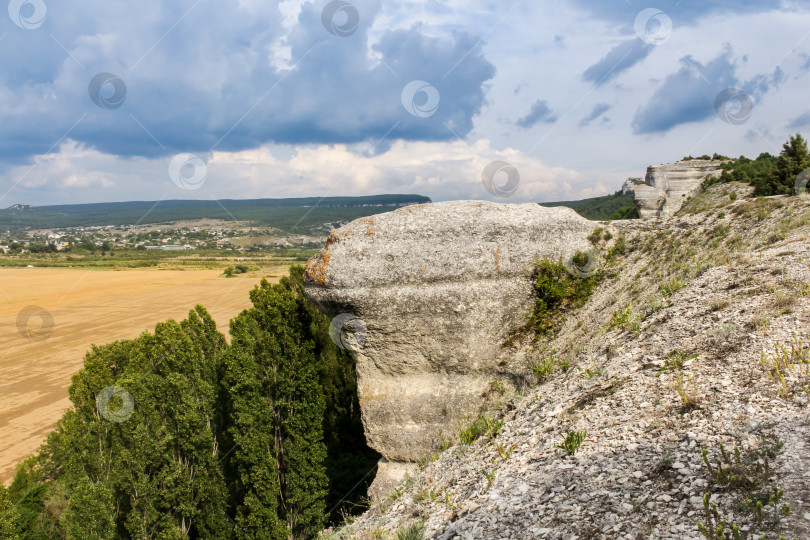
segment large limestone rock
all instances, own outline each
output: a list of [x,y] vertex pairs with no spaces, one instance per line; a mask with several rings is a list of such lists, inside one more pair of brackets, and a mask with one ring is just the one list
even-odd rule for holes
[[722,172],[720,167],[724,161],[712,160],[690,160],[648,168],[643,186],[636,186],[635,191],[635,200],[641,218],[672,216],[681,208],[688,198],[698,192],[704,179],[709,176],[719,176]]
[[526,370],[525,360],[502,344],[512,329],[522,324],[534,300],[530,274],[536,260],[544,258],[569,260],[578,250],[586,251],[591,247],[586,237],[598,226],[565,207],[548,208],[533,204],[507,205],[472,200],[411,206],[388,213],[357,220],[332,232],[323,250],[306,264],[306,292],[343,330],[343,342],[356,352],[359,396],[368,444],[384,456],[372,490],[377,496],[403,476],[414,462],[440,445],[443,433],[448,437],[482,401],[482,396],[496,379],[507,383]]

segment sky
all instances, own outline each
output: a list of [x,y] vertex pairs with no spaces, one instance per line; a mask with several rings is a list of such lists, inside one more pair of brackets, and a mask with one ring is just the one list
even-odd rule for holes
[[441,200],[476,199],[513,203],[579,199],[612,193],[630,176],[643,176],[647,166],[715,152],[732,156],[777,153],[790,133],[810,131],[810,1],[770,0],[543,0],[408,0],[384,2],[373,0],[281,0],[141,0],[137,2],[9,0],[7,17],[0,9],[0,209],[19,203],[38,205],[135,200],[268,198],[413,193]]

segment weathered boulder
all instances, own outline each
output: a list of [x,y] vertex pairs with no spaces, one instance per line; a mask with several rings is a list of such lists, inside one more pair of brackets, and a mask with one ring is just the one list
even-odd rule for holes
[[672,216],[681,208],[688,198],[698,192],[704,179],[710,176],[719,176],[722,172],[720,167],[724,161],[694,159],[648,168],[644,182],[647,187],[639,186],[635,188],[635,200],[641,218]]
[[628,177],[623,184],[621,189],[621,193],[624,194],[634,193],[635,189],[639,186],[644,184],[644,180],[640,177]]
[[372,492],[378,495],[402,477],[413,462],[432,451],[476,409],[493,380],[507,383],[526,370],[525,360],[503,345],[511,330],[522,324],[534,301],[530,273],[537,259],[570,260],[576,252],[590,249],[587,237],[598,226],[565,207],[548,208],[533,204],[506,205],[480,201],[460,201],[412,206],[355,221],[332,232],[323,250],[308,262],[305,276],[307,294],[350,335],[337,338],[356,353],[360,404],[368,443],[384,456]]

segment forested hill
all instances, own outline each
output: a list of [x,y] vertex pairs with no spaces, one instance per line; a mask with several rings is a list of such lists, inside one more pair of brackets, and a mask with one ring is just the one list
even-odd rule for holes
[[271,226],[287,231],[302,231],[325,222],[350,220],[381,212],[380,207],[392,207],[431,202],[429,197],[411,194],[387,194],[361,197],[319,197],[272,199],[249,199],[141,201],[47,206],[35,207],[24,205],[16,205],[0,211],[0,228],[15,228],[19,227],[48,228],[113,225],[151,224],[194,219],[219,219],[231,221],[249,221]]
[[637,218],[638,214],[634,202],[634,197],[633,193],[624,193],[618,191],[613,194],[609,195],[575,201],[561,201],[557,202],[539,203],[543,206],[552,207],[563,206],[571,208],[584,217],[591,220],[604,220],[627,219]]

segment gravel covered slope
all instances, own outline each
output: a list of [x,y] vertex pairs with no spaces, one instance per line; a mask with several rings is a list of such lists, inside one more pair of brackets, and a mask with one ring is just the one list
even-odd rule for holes
[[[350,538],[386,538],[414,523],[424,522],[426,538],[702,538],[696,522],[707,522],[703,496],[708,492],[722,517],[738,525],[744,537],[810,538],[810,389],[810,285],[810,208],[800,199],[730,200],[718,187],[685,210],[688,215],[665,220],[614,223],[611,240],[596,242],[605,255],[623,239],[627,248],[606,256],[608,277],[584,308],[571,315],[555,341],[537,344],[534,359],[553,358],[557,371],[519,396],[505,396],[501,409],[486,412],[494,418],[502,414],[503,424],[469,445],[457,444],[432,458],[414,475],[335,536]],[[731,452],[729,470],[736,470],[736,480],[727,483],[717,474],[722,445]],[[558,448],[569,431],[586,432],[585,440],[573,455]],[[779,370],[785,377],[781,393],[772,353],[786,347],[791,367]],[[764,502],[761,523],[756,516],[756,500]],[[767,505],[774,486],[779,500]],[[735,445],[741,451],[738,465],[732,453]],[[703,448],[714,473],[703,462]]]

